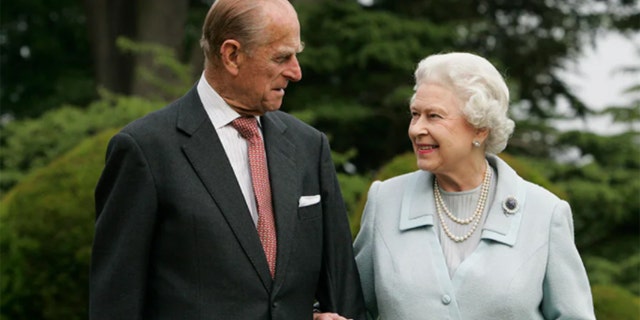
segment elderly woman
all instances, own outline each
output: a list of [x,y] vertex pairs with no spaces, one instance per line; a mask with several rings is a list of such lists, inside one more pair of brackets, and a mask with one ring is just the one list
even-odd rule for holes
[[507,117],[509,91],[499,72],[484,58],[468,53],[449,53],[429,56],[420,62],[415,74],[416,83],[410,105],[411,119],[408,132],[420,170],[371,185],[362,219],[361,229],[354,244],[368,311],[373,318],[388,319],[595,319],[587,274],[573,240],[573,222],[569,205],[545,189],[522,179],[513,169],[495,155],[504,150],[515,123]]

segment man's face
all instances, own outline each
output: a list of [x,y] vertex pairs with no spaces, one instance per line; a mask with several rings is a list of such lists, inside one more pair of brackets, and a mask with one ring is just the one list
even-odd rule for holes
[[236,94],[232,106],[239,112],[244,114],[259,115],[269,111],[278,110],[281,106],[287,85],[291,81],[296,82],[302,78],[301,69],[296,56],[302,49],[299,23],[294,10],[292,9],[274,13],[268,15],[271,20],[265,32],[266,41],[250,53],[240,50],[238,64],[238,75],[235,79]]

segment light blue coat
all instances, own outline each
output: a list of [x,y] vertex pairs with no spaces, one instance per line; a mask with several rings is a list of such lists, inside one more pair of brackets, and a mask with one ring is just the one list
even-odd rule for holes
[[[372,184],[362,219],[361,228],[354,245],[367,307],[373,318],[397,320],[426,319],[463,319],[467,320],[496,319],[595,319],[591,294],[586,272],[574,243],[571,210],[567,203],[541,187],[524,180],[502,160],[494,156],[487,156],[488,160],[497,173],[497,186],[494,203],[490,206],[479,246],[460,265],[451,279],[433,222],[437,217],[432,189],[434,175],[425,171],[418,171]],[[502,207],[504,201],[511,196],[517,200],[518,208],[514,214],[506,214]]]

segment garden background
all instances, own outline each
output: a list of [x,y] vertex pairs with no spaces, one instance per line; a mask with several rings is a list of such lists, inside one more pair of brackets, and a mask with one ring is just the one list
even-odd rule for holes
[[[292,0],[299,13],[305,50],[299,57],[304,80],[288,87],[283,109],[328,134],[354,236],[357,232],[367,189],[372,181],[415,170],[415,162],[407,136],[408,100],[412,92],[413,72],[418,61],[431,53],[466,50],[486,57],[504,73],[512,94],[511,115],[518,123],[506,151],[500,155],[525,178],[545,187],[570,202],[574,213],[576,242],[589,274],[598,319],[640,319],[640,134],[640,48],[636,48],[636,62],[618,67],[617,72],[634,75],[637,81],[619,93],[625,103],[598,108],[580,99],[560,74],[575,68],[575,62],[604,32],[630,36],[640,33],[640,5],[637,0],[376,0],[363,3],[353,0]],[[107,140],[125,124],[176,99],[193,85],[202,71],[203,58],[198,44],[201,26],[211,1],[197,0],[1,0],[0,11],[0,319],[87,319],[89,261],[94,224],[93,190],[103,166]],[[607,134],[565,128],[556,124],[563,119],[586,119],[605,116],[620,130]]]

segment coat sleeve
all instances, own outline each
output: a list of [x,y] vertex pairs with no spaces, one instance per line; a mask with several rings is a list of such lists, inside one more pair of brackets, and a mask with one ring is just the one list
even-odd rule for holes
[[591,292],[587,274],[574,242],[573,224],[571,210],[567,202],[561,201],[555,208],[552,216],[549,237],[549,253],[547,269],[544,281],[544,286],[542,310],[546,319],[595,319]]
[[122,132],[112,138],[108,147],[105,167],[95,190],[96,220],[91,266],[90,285],[90,319],[142,319],[151,237],[154,226],[157,202],[153,178],[144,154],[131,136]]
[[358,271],[354,259],[351,234],[346,210],[332,159],[329,145],[325,135],[321,133],[321,161],[320,168],[323,217],[323,252],[322,263],[316,297],[323,312],[335,312],[347,318],[358,319],[364,319],[365,315],[363,298]]
[[360,230],[355,240],[354,244],[356,260],[361,280],[366,308],[369,316],[373,319],[377,319],[378,315],[378,310],[375,289],[374,264],[373,256],[374,238],[374,226],[376,202],[377,193],[380,185],[380,181],[375,181],[369,189],[367,200],[364,211],[362,215]]

